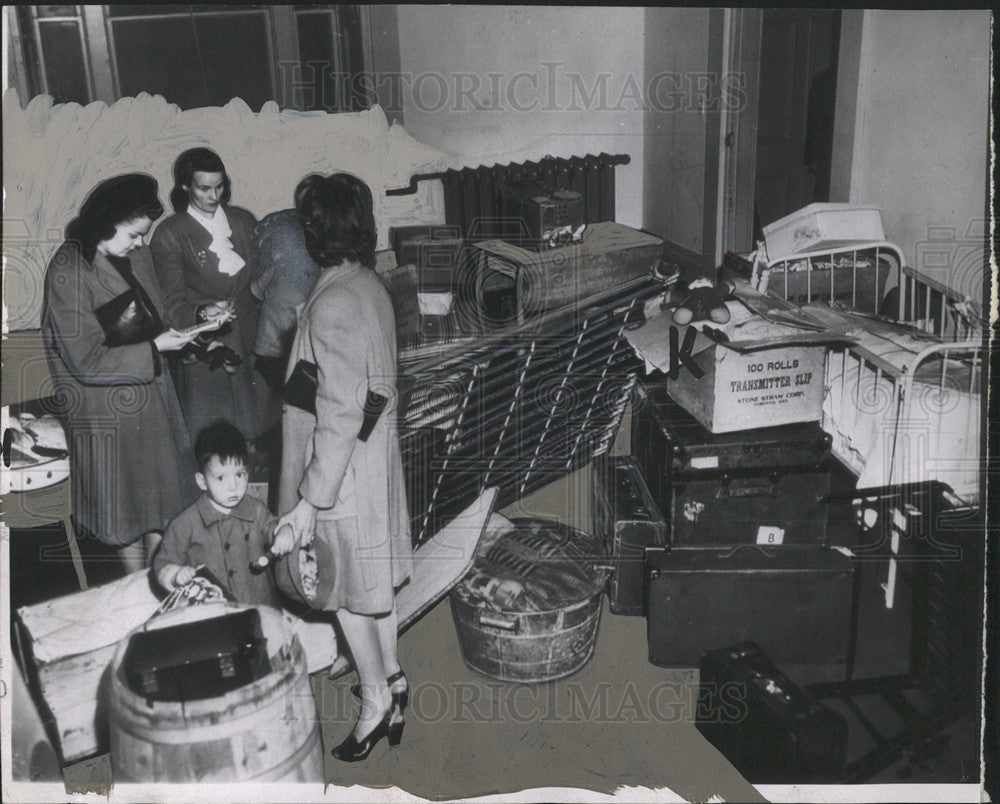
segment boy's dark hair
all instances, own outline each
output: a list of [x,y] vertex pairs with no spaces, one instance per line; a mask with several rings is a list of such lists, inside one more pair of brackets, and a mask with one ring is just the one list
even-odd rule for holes
[[210,459],[215,456],[223,463],[231,459],[237,459],[247,463],[248,459],[248,448],[246,439],[236,427],[227,421],[223,420],[218,420],[204,428],[198,433],[194,447],[195,457],[200,471],[204,472]]

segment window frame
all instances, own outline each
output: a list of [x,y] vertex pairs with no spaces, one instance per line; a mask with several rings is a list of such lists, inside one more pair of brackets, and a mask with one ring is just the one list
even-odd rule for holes
[[[318,5],[313,8],[300,8],[293,5],[262,5],[257,8],[221,5],[197,12],[197,16],[222,17],[263,14],[270,82],[270,99],[284,109],[302,109],[306,107],[301,94],[300,53],[296,14],[325,12],[329,15],[331,34],[330,49],[337,71],[350,68],[345,62],[349,55],[340,40],[342,23],[340,7],[335,5]],[[45,17],[58,21],[76,21],[82,45],[84,77],[89,97],[86,102],[102,101],[110,105],[122,97],[113,25],[116,21],[170,19],[194,16],[193,12],[180,10],[175,13],[112,16],[109,5],[75,4],[76,17]],[[41,44],[37,6],[24,7],[31,29],[25,30],[16,7],[7,6],[7,14],[11,51],[12,78],[24,105],[36,94],[51,94],[45,70],[45,56]],[[357,10],[360,16],[359,47],[364,71],[368,77],[363,86],[371,86],[372,62],[370,9],[362,4]],[[355,100],[368,109],[375,101],[369,91]],[[330,112],[351,111],[349,102]]]

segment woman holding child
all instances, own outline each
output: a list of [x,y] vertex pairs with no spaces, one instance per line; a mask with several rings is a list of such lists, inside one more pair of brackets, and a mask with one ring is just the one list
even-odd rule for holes
[[278,420],[278,400],[253,365],[252,346],[257,320],[257,304],[249,288],[254,272],[251,255],[256,218],[247,210],[229,205],[232,184],[220,157],[208,148],[195,148],[182,152],[173,167],[175,185],[169,197],[175,210],[154,232],[150,245],[168,316],[183,326],[193,325],[205,317],[223,312],[234,319],[216,333],[207,336],[184,351],[175,363],[180,399],[189,430],[193,435],[224,414],[250,439],[256,439]]
[[197,335],[169,328],[176,324],[165,305],[144,236],[163,212],[154,178],[143,174],[127,174],[102,182],[88,196],[75,219],[66,227],[66,240],[51,259],[46,272],[42,327],[57,398],[68,434],[75,521],[103,542],[117,547],[127,571],[140,570],[144,564],[143,545],[150,556],[166,523],[197,496],[190,442],[164,355],[182,349]]
[[297,193],[297,207],[307,249],[322,272],[301,311],[288,365],[283,420],[283,451],[279,506],[285,513],[278,523],[271,552],[282,556],[298,542],[321,541],[333,556],[334,577],[322,609],[336,611],[359,676],[363,710],[351,734],[331,752],[343,761],[362,761],[384,736],[395,746],[401,737],[409,688],[397,658],[397,623],[393,591],[410,576],[412,557],[404,482],[396,422],[396,345],[393,308],[389,295],[374,272],[376,235],[372,196],[364,182],[349,174],[307,177]]

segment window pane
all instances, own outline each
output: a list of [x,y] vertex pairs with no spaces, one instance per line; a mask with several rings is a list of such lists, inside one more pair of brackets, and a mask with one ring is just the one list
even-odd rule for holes
[[198,18],[196,23],[208,91],[209,105],[223,105],[234,97],[240,97],[255,111],[274,96],[272,84],[270,55],[267,43],[267,27],[265,17],[261,14],[222,17],[210,16]]
[[331,77],[337,70],[338,65],[334,64],[332,45],[332,27],[329,13],[324,11],[315,13],[300,13],[296,14],[300,61],[300,72],[298,82],[302,88],[297,90],[297,107],[307,111],[339,108],[341,103],[336,91],[336,83]]
[[254,111],[273,97],[265,21],[262,14],[244,15],[225,14],[216,16],[184,17],[150,20],[115,20],[113,30],[118,73],[123,96],[135,95],[142,91],[161,95],[183,109],[223,105],[234,97],[241,97]]
[[35,7],[38,18],[64,17],[78,17],[77,5],[39,5]]
[[107,16],[116,17],[141,16],[163,14],[185,15],[190,12],[190,6],[186,5],[148,4],[114,4],[107,7]]
[[[347,71],[352,77],[364,72],[364,62],[362,46],[362,31],[359,7],[355,5],[343,5],[337,7],[339,23],[339,40],[341,48],[345,51],[344,59]],[[362,110],[367,108],[374,99],[366,97],[362,87],[358,82],[352,81],[351,85],[353,89],[349,103],[344,106],[344,110]]]
[[201,78],[200,62],[194,34],[194,24],[189,16],[174,19],[150,21],[114,21],[112,28],[121,96],[134,96],[143,91],[161,95],[185,109],[207,105],[207,94]]
[[82,45],[78,23],[47,20],[39,20],[39,34],[49,92],[57,103],[74,102],[85,104],[91,100],[85,70]]

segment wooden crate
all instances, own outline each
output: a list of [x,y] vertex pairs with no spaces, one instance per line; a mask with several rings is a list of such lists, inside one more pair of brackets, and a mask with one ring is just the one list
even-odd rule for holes
[[116,644],[111,644],[88,652],[37,665],[40,689],[56,725],[63,763],[70,763],[108,750],[107,713],[107,699],[101,692],[102,680],[114,655]]

